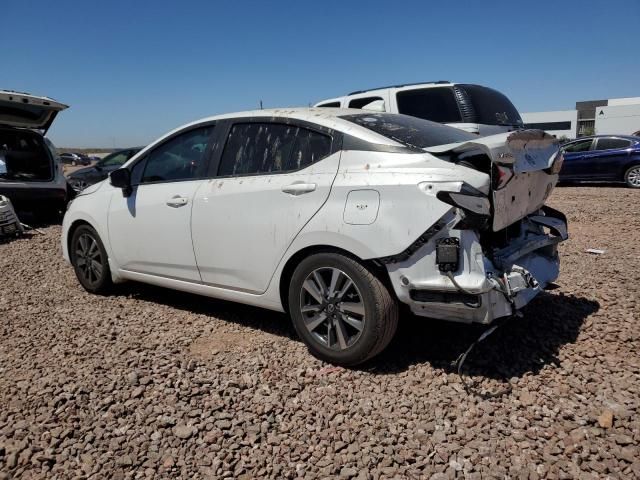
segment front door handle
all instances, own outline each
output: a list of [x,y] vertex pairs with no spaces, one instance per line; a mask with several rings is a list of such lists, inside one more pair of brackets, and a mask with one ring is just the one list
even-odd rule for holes
[[287,185],[282,187],[282,192],[293,195],[300,195],[306,193],[314,192],[317,186],[315,183],[292,183],[294,184]]
[[166,202],[167,205],[171,207],[176,208],[187,205],[188,201],[188,199],[179,195],[175,195]]

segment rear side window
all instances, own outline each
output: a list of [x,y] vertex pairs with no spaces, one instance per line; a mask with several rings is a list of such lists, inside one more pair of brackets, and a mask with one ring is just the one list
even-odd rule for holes
[[606,150],[621,149],[628,148],[631,144],[630,140],[615,138],[598,138],[596,145],[596,150]]
[[398,108],[398,112],[404,114],[423,119],[443,123],[454,123],[462,121],[462,117],[455,97],[453,91],[450,87],[434,87],[432,88],[426,88],[401,91],[396,94]]
[[581,141],[575,142],[564,147],[563,146],[563,151],[571,153],[587,151],[589,150],[592,144],[592,139]]
[[343,116],[341,118],[350,121],[384,136],[412,148],[423,148],[478,139],[476,135],[451,127],[430,121],[405,115],[381,113],[360,114]]
[[340,102],[330,102],[326,103],[317,105],[317,107],[330,108],[339,108],[340,106]]
[[304,168],[328,156],[331,151],[331,137],[298,126],[273,123],[241,123],[232,125],[223,153],[218,174],[222,176],[231,176],[288,172]]
[[349,108],[360,109],[376,101],[383,101],[383,98],[378,96],[373,96],[371,97],[359,98],[351,100],[348,105]]
[[208,126],[191,130],[173,137],[150,152],[147,159],[141,183],[186,180],[202,177],[207,168],[205,155],[213,126]]

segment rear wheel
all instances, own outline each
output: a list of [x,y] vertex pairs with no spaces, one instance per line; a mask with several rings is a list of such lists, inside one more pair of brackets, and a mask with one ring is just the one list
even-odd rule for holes
[[349,257],[334,253],[320,253],[306,258],[298,265],[292,277],[289,292],[289,309],[296,330],[314,356],[329,362],[347,366],[357,365],[379,353],[387,346],[396,330],[398,319],[398,304],[383,283],[363,265]]
[[108,262],[108,257],[105,249],[96,231],[91,227],[87,225],[82,225],[75,230],[72,237],[70,248],[70,253],[71,261],[78,279],[82,286],[88,291],[92,293],[101,294],[107,293],[112,286],[111,274]]
[[640,165],[635,165],[630,168],[626,171],[624,179],[626,183],[629,187],[636,188],[640,188]]

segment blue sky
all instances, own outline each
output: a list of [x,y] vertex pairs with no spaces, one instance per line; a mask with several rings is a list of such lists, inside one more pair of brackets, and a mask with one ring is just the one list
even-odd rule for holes
[[213,114],[256,108],[261,98],[265,106],[299,106],[359,89],[391,84],[443,79],[478,83],[498,89],[510,97],[520,111],[571,109],[578,100],[640,95],[639,0],[527,2],[335,1],[187,1],[52,1],[10,0],[2,5],[0,87],[50,96],[72,106],[58,117],[48,136],[59,146],[126,146],[146,143],[182,123]]

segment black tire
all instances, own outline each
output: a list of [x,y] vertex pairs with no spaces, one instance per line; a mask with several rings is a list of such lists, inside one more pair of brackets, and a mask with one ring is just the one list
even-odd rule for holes
[[71,240],[69,253],[74,270],[79,282],[88,292],[96,294],[105,294],[109,292],[113,286],[112,282],[107,253],[96,231],[88,225],[81,225],[74,232]]
[[634,165],[627,169],[624,176],[624,180],[627,185],[632,188],[640,188],[640,164],[638,165]]
[[[289,310],[295,329],[312,354],[322,360],[335,364],[346,366],[353,366],[361,363],[378,354],[389,344],[397,328],[398,318],[398,308],[397,301],[376,275],[359,262],[342,254],[332,253],[318,253],[310,256],[301,261],[293,273],[288,292]],[[319,287],[313,296],[308,287]],[[321,295],[322,300],[316,299],[321,288],[326,295]],[[322,285],[315,278],[316,273],[321,277]],[[334,283],[333,274],[337,275],[338,280]],[[333,292],[330,284],[334,284]]]

